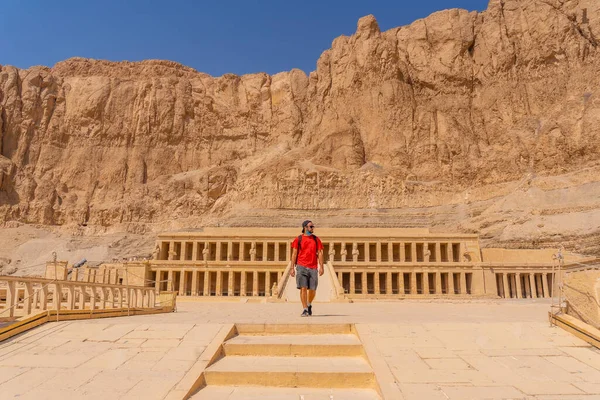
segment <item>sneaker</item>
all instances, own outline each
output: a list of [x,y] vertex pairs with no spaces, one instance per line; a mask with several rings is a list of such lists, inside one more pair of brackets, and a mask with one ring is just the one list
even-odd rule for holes
[[306,317],[310,315],[308,310],[305,309],[301,315],[301,317]]
[[309,305],[308,308],[308,315],[311,316],[312,316],[312,305]]

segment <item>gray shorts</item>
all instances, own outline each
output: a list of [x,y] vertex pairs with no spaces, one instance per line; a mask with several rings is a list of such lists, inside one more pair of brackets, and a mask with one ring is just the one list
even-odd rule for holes
[[316,290],[318,285],[318,269],[311,269],[300,265],[296,265],[296,283],[298,289],[303,288],[307,288],[310,290]]

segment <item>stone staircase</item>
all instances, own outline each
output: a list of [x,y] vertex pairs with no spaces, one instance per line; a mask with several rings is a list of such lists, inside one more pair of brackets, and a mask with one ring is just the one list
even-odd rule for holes
[[208,367],[204,372],[205,387],[191,397],[195,400],[248,400],[252,399],[293,400],[380,400],[374,373],[365,355],[362,345],[351,324],[306,324],[302,325],[236,325],[238,335],[226,341],[223,345],[223,357]]

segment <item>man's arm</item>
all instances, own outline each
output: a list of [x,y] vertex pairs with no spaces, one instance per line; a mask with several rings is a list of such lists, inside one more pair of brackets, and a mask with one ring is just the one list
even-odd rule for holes
[[295,248],[293,248],[292,251],[292,255],[289,264],[291,264],[290,275],[292,277],[296,276],[295,275],[295,261],[297,258],[297,254],[298,250]]
[[319,267],[319,276],[322,276],[324,273],[324,262],[323,249],[320,249],[318,253]]

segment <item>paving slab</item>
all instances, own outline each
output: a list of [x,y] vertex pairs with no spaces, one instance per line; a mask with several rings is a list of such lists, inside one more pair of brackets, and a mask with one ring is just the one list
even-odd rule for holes
[[[550,302],[537,300],[425,302],[407,300],[397,301],[316,304],[313,318],[301,318],[298,304],[273,303],[259,304],[255,303],[181,302],[176,313],[80,321],[68,321],[48,323],[0,344],[0,397],[39,398],[116,398],[177,398],[186,388],[178,386],[189,370],[196,376],[203,371],[194,369],[198,360],[210,358],[217,347],[211,347],[210,354],[205,354],[213,339],[226,325],[234,323],[259,324],[356,324],[368,333],[368,352],[377,356],[371,370],[380,375],[390,374],[381,384],[396,386],[398,394],[392,400],[412,399],[499,398],[538,400],[600,399],[600,352],[562,329],[548,326],[547,318]],[[241,389],[229,394],[228,400],[243,398]],[[261,399],[268,399],[269,393],[258,392]],[[285,399],[281,392],[271,398]],[[353,399],[340,395],[334,399]],[[279,340],[275,334],[269,340]]]

